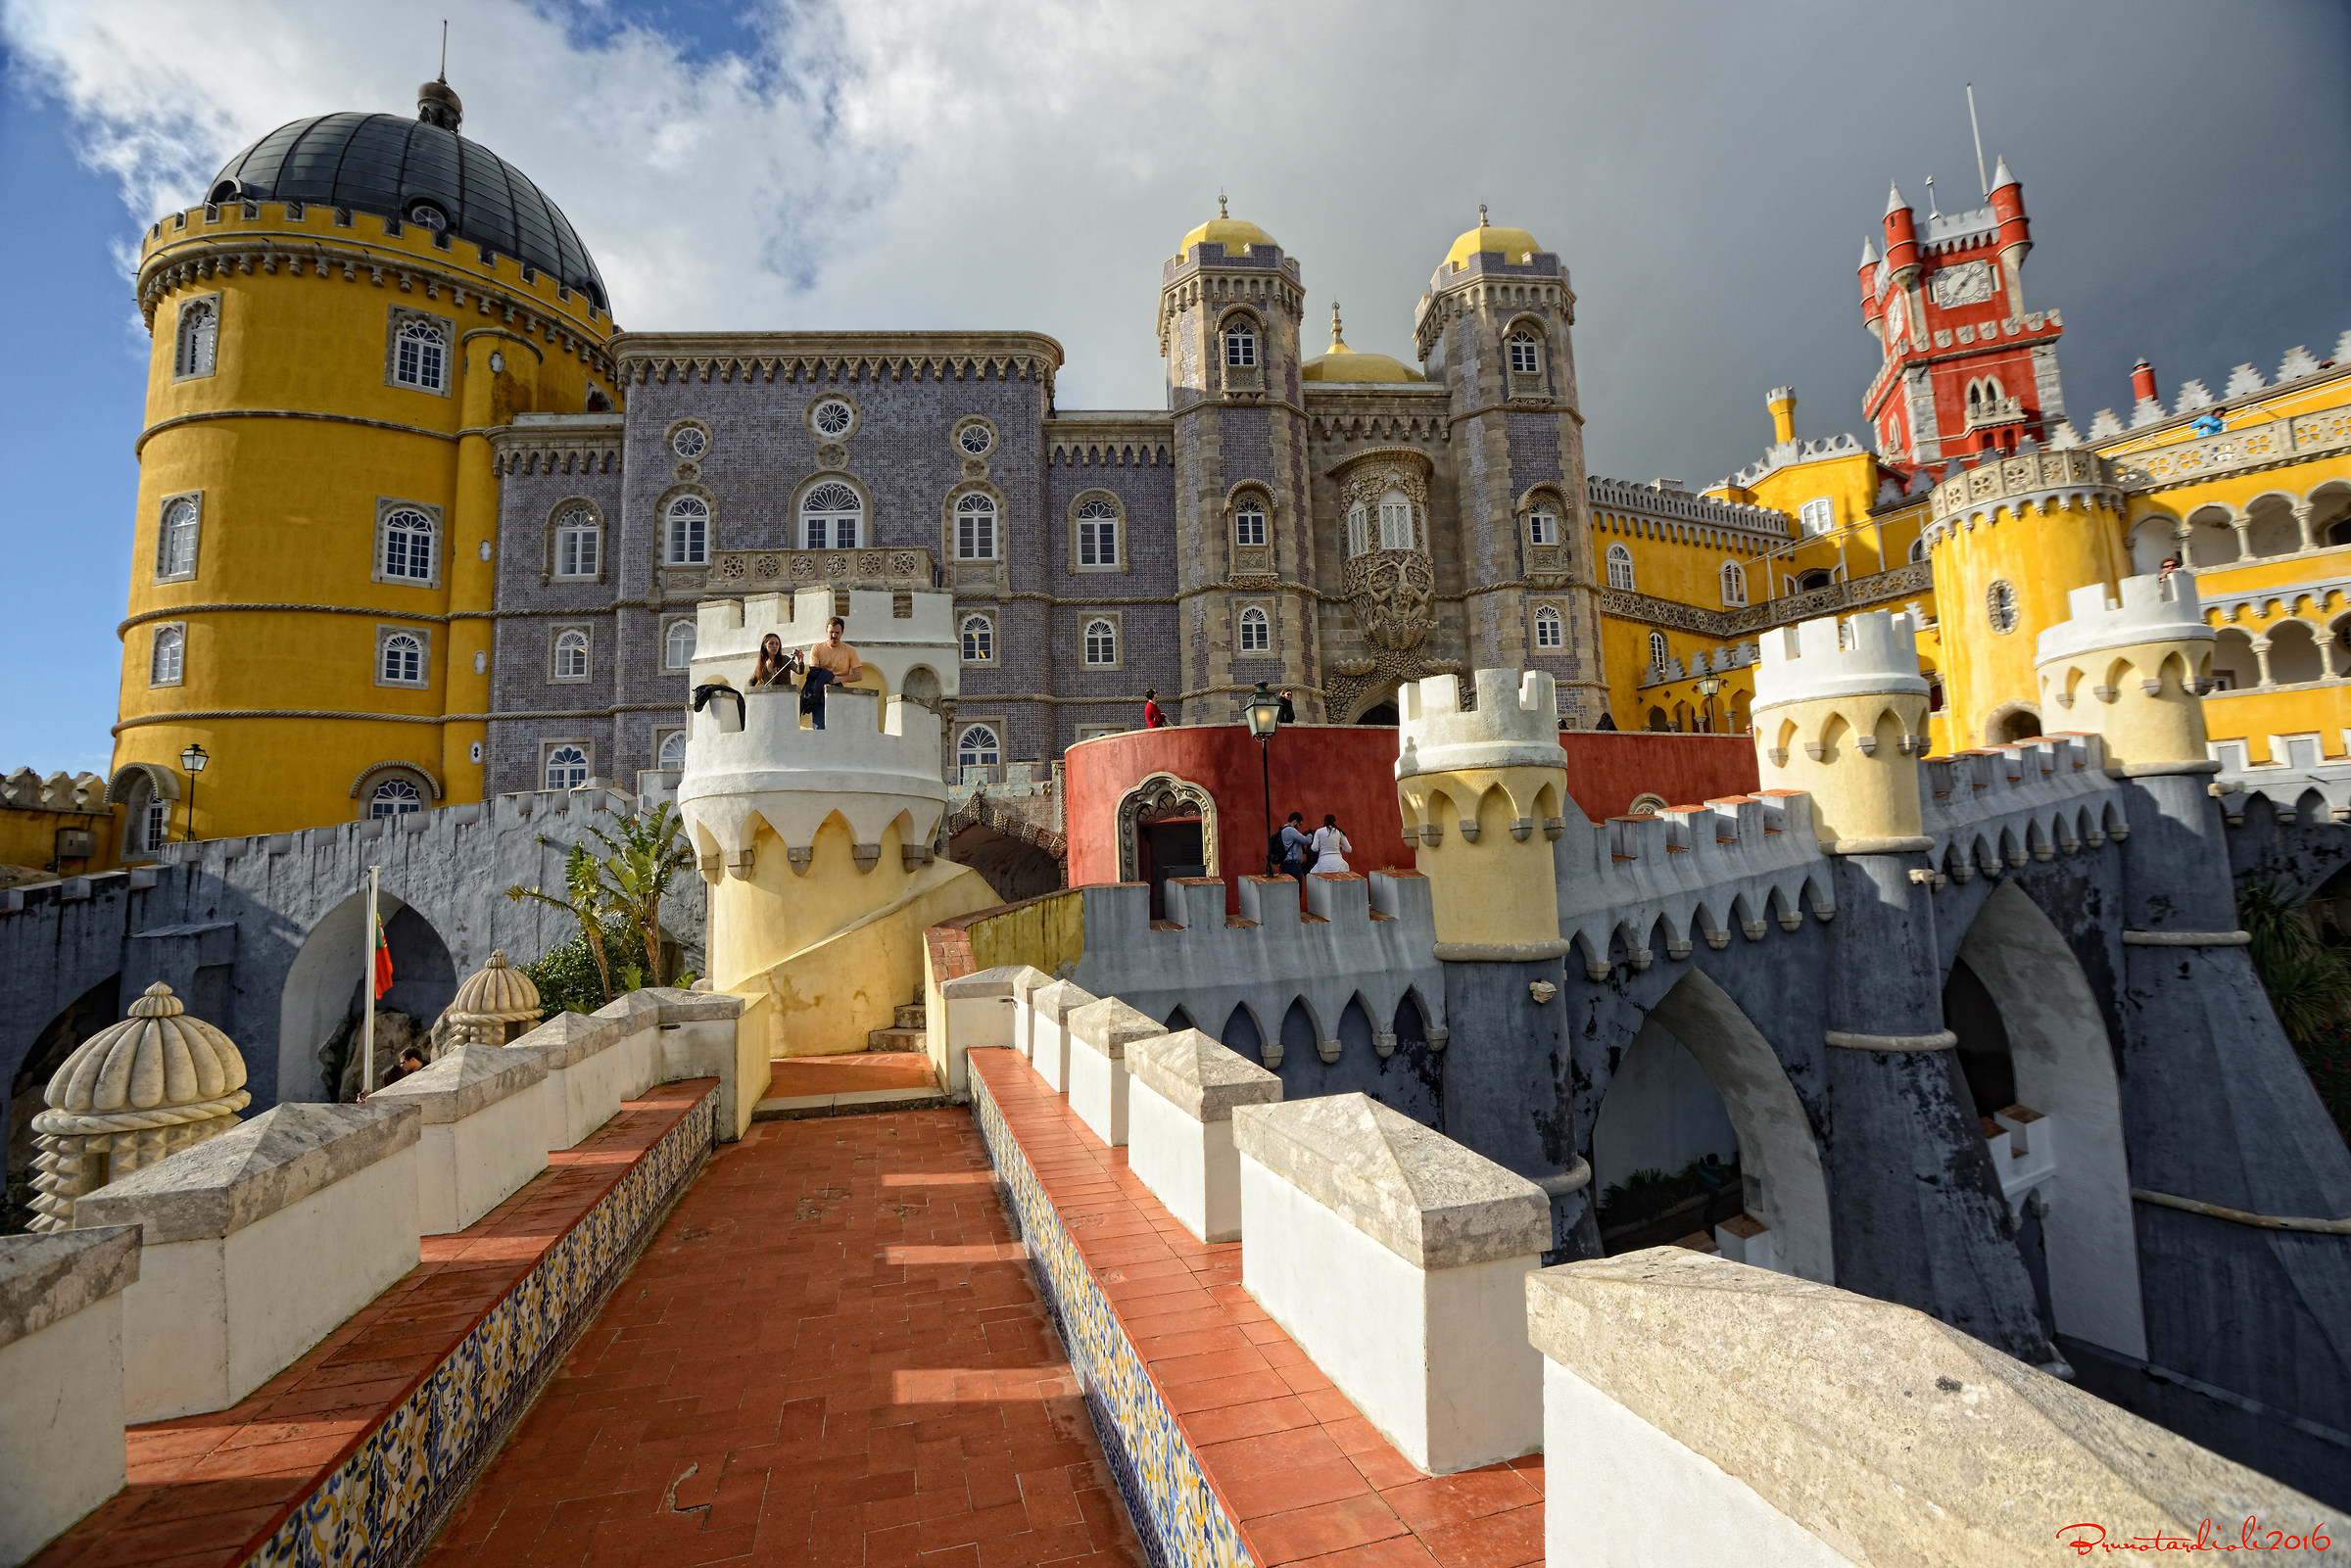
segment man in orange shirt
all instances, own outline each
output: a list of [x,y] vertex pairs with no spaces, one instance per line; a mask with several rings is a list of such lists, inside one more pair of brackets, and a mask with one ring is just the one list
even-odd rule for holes
[[843,641],[844,621],[837,616],[829,619],[827,640],[812,646],[806,657],[808,672],[802,687],[802,708],[812,714],[812,727],[820,730],[826,727],[825,689],[832,685],[856,685],[864,673],[860,658],[854,647]]

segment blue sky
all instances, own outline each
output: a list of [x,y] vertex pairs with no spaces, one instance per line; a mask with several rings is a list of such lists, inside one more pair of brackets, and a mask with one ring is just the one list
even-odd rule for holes
[[1480,200],[1564,257],[1579,292],[1576,349],[1594,471],[1707,483],[1756,457],[1768,437],[1764,390],[1795,384],[1804,436],[1858,430],[1857,397],[1878,360],[1856,309],[1852,267],[1894,178],[1923,207],[1927,173],[1954,208],[1977,199],[1962,82],[1975,79],[1988,146],[2022,177],[2038,242],[2024,276],[2028,303],[2063,310],[2065,396],[2077,422],[2127,400],[2130,362],[2150,356],[2169,399],[2191,376],[2218,390],[2240,360],[2271,374],[2293,344],[2327,357],[2351,321],[2351,10],[2323,0],[2077,0],[1929,9],[1811,0],[1689,0],[1670,9],[1579,3],[1436,7],[1395,0],[1117,6],[1086,0],[759,0],[630,5],[448,0],[440,7],[322,7],[295,0],[172,7],[133,0],[0,0],[0,198],[39,243],[20,252],[13,350],[36,371],[9,379],[4,433],[13,483],[0,512],[11,593],[0,620],[0,769],[105,769],[116,695],[145,351],[121,259],[154,215],[193,197],[227,155],[287,119],[348,107],[408,113],[452,17],[451,71],[473,135],[530,172],[570,214],[610,282],[619,321],[630,328],[1031,327],[1064,342],[1063,408],[1155,406],[1162,401],[1153,316],[1159,261],[1224,190],[1302,261],[1316,321],[1342,300],[1352,346],[1409,356],[1413,302]]

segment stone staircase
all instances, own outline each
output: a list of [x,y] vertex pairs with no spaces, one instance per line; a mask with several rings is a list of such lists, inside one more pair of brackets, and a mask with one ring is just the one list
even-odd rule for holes
[[867,1050],[873,1052],[905,1052],[920,1053],[927,1050],[927,1009],[923,1002],[897,1006],[894,1010],[892,1026],[869,1031]]

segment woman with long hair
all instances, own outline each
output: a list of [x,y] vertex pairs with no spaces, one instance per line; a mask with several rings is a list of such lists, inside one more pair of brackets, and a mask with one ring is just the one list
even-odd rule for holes
[[796,661],[793,657],[786,653],[778,634],[770,633],[763,638],[750,685],[754,687],[786,685]]
[[1312,845],[1317,857],[1309,874],[1342,874],[1350,870],[1342,855],[1352,851],[1353,846],[1339,827],[1333,814],[1325,814],[1322,827],[1312,835]]

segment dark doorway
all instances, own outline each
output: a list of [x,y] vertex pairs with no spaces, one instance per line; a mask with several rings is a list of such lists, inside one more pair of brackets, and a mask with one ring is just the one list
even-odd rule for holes
[[2002,738],[2010,743],[2040,736],[2042,733],[2040,721],[2036,715],[2022,710],[2009,714],[2001,723]]
[[1197,878],[1207,876],[1201,819],[1197,815],[1137,825],[1137,877],[1149,885],[1152,919],[1166,919],[1164,883],[1168,878]]
[[28,1049],[10,1086],[6,1165],[7,1193],[5,1206],[0,1208],[0,1233],[22,1233],[29,1221],[34,1135],[30,1123],[46,1108],[45,1087],[69,1055],[89,1037],[120,1020],[120,974],[99,982],[50,1022]]
[[1819,590],[1831,586],[1834,580],[1833,572],[1823,569],[1816,569],[1800,574],[1798,579],[1798,588],[1799,592]]
[[1361,726],[1397,727],[1400,721],[1399,710],[1394,702],[1386,702],[1374,706],[1365,711],[1355,722]]

